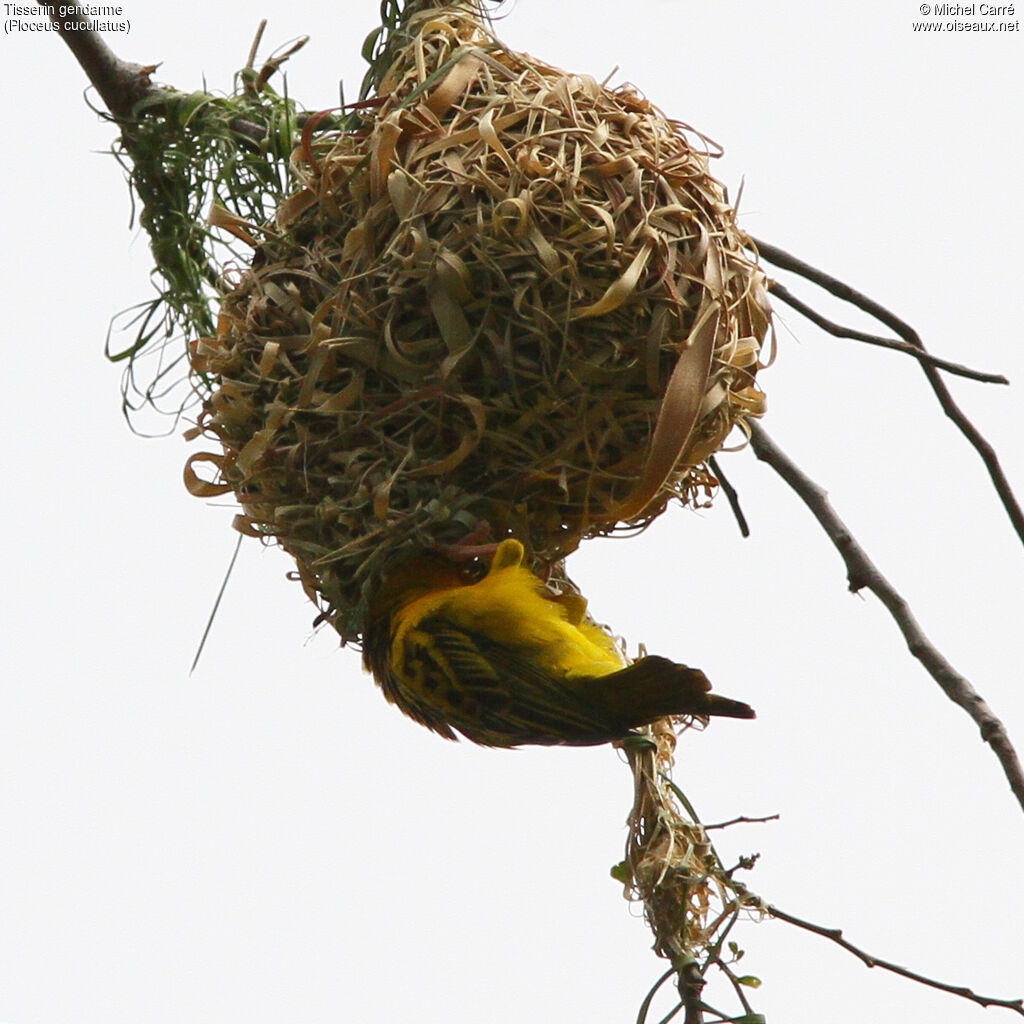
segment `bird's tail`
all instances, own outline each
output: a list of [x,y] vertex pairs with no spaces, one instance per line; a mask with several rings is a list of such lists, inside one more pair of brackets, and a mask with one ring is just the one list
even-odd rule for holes
[[614,673],[589,679],[587,699],[607,711],[609,722],[625,731],[648,724],[659,718],[672,715],[716,716],[749,719],[756,718],[754,710],[745,703],[710,693],[710,684],[703,672],[657,656],[648,656]]

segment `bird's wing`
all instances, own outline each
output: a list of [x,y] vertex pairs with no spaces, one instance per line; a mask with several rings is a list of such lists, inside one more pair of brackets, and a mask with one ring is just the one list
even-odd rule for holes
[[503,746],[527,743],[553,744],[558,743],[603,742],[608,727],[588,713],[574,686],[551,675],[525,648],[500,642],[483,632],[458,627],[440,616],[426,619],[405,636],[406,685],[417,691],[409,697],[427,704],[454,728],[477,743]]

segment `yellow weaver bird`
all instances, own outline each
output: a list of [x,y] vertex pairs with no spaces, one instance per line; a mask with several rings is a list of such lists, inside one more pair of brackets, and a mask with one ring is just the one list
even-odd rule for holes
[[390,700],[416,721],[453,740],[456,732],[477,743],[497,747],[537,744],[593,745],[622,739],[631,730],[670,714],[754,718],[756,713],[746,704],[709,693],[710,684],[702,672],[653,655],[627,666],[611,638],[586,618],[586,600],[572,595],[553,595],[525,565],[522,543],[508,538],[498,544],[487,575],[474,580],[464,566],[434,553],[423,553],[397,566],[371,599],[364,649],[364,663]]

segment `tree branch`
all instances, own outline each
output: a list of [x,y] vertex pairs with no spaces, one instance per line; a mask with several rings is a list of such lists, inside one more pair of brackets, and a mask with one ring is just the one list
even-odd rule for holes
[[821,315],[778,282],[773,280],[768,287],[769,292],[799,312],[817,326],[836,337],[846,338],[898,351],[917,359],[922,364],[945,370],[950,373],[982,382],[1009,385],[1009,380],[1003,375],[983,372],[940,358],[908,342],[871,334],[838,324]]
[[[762,257],[777,267],[797,274],[818,285],[830,293],[867,313],[892,330],[914,349],[925,352],[925,346],[914,329],[881,305],[855,289],[770,243],[751,237],[750,241]],[[1024,544],[1024,514],[1002,469],[994,449],[957,405],[936,367],[922,361],[921,366],[944,411],[979,454],[983,461],[1003,505],[1020,540]]]
[[[150,77],[159,65],[141,65],[121,60],[95,31],[84,29],[65,31],[64,19],[55,12],[50,14],[50,19],[59,26],[58,33],[72,52],[116,122],[123,124],[133,119],[136,106],[141,101],[174,94],[174,88],[153,83]],[[267,130],[264,126],[237,116],[231,120],[230,127],[237,135],[258,147],[266,140]],[[286,53],[268,61],[259,76],[263,81],[306,41],[305,36]],[[157,102],[147,105],[146,112],[153,113],[163,109],[163,103]],[[305,119],[301,114],[296,121],[301,126]]]
[[878,967],[933,988],[965,998],[983,1007],[998,1006],[1012,1010],[1024,1017],[1024,999],[1006,1000],[980,995],[965,986],[956,986],[932,979],[866,953],[845,939],[840,929],[830,929],[802,920],[787,913],[774,906],[769,905],[766,909],[770,916],[831,940],[858,958],[869,968]]
[[750,528],[740,504],[738,492],[722,471],[715,456],[711,456],[708,460],[709,465],[727,499],[737,523],[742,537],[747,538],[750,534]]
[[99,94],[107,108],[117,121],[128,120],[136,103],[154,94],[161,92],[162,88],[153,84],[150,77],[158,65],[142,65],[121,61],[94,30],[68,30],[64,28],[65,17],[59,16],[55,8],[51,8],[50,18],[58,27],[58,33],[72,52]]
[[850,590],[855,592],[865,588],[871,590],[887,608],[903,634],[909,649],[953,702],[964,708],[980,729],[983,740],[989,744],[999,760],[1012,791],[1024,810],[1024,771],[1003,724],[966,678],[959,674],[929,641],[914,617],[907,603],[875,566],[831,506],[825,491],[801,471],[775,443],[760,424],[751,423],[751,444],[758,459],[769,464],[801,498],[818,521],[844,561]]
[[705,831],[727,828],[737,824],[746,823],[764,823],[779,820],[781,816],[777,813],[775,814],[755,818],[744,816],[739,816],[724,822],[704,825]]

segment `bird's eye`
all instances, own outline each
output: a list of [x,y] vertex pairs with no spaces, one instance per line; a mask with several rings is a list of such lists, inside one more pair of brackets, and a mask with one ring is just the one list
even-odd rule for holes
[[460,575],[466,584],[472,584],[478,582],[486,575],[488,567],[485,561],[478,558],[467,563],[460,568]]

